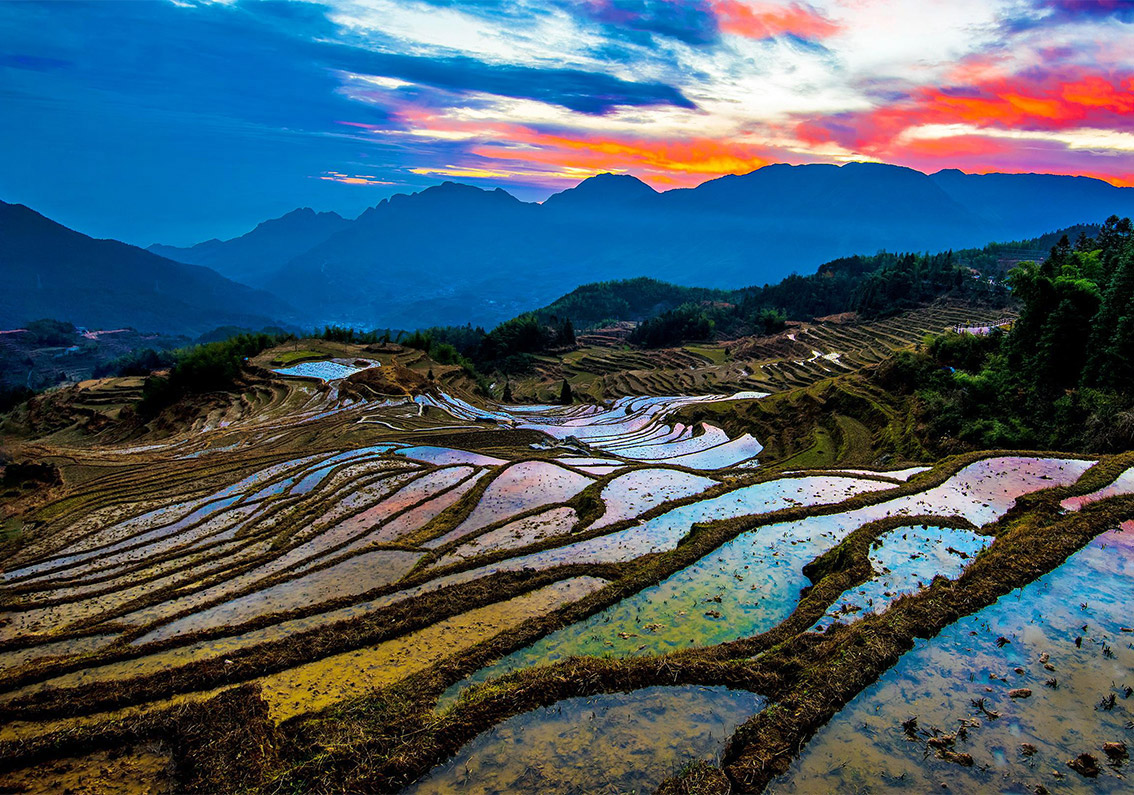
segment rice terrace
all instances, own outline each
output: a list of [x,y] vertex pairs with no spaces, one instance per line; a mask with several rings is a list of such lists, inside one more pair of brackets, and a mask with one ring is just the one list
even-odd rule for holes
[[[1122,710],[1095,711],[1096,701],[1123,694],[1131,653],[1124,572],[1134,545],[1134,457],[986,450],[929,461],[923,452],[893,450],[880,468],[875,443],[887,433],[847,414],[766,456],[763,443],[694,416],[735,417],[771,401],[833,400],[842,390],[884,417],[859,369],[936,325],[943,330],[965,310],[942,307],[871,325],[810,324],[761,343],[818,346],[807,359],[732,360],[675,348],[659,361],[702,355],[704,383],[749,389],[687,396],[623,395],[601,403],[503,405],[478,398],[464,371],[403,346],[305,340],[269,349],[250,360],[239,392],[209,398],[184,430],[154,432],[141,445],[76,435],[73,424],[26,442],[26,453],[59,469],[63,484],[21,496],[21,545],[4,563],[3,757],[18,764],[0,782],[15,791],[87,790],[109,776],[125,791],[544,791],[726,791],[728,786],[802,792],[816,779],[826,788],[865,774],[852,764],[823,762],[843,714],[898,675],[889,667],[964,615],[976,623],[953,673],[929,682],[933,723],[888,700],[872,737],[892,782],[1012,785],[1045,779],[1064,751],[1048,729],[1065,724],[1093,734],[1084,751],[1125,736]],[[29,424],[115,414],[121,381],[104,378],[54,393],[29,411]],[[1039,574],[1086,601],[1082,610],[1020,600]],[[549,369],[572,371],[583,389],[606,376],[576,370],[619,353],[585,346]],[[998,761],[1008,723],[1033,730],[1034,757]],[[681,391],[668,369],[659,366],[642,377],[628,370],[610,385]]]
[[0,795],[881,795],[885,793],[1096,795],[1134,792],[1134,0],[491,0],[0,0]]

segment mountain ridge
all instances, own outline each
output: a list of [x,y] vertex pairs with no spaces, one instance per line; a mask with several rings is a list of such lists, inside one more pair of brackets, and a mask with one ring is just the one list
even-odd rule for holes
[[[413,194],[399,194],[366,211],[348,227],[296,256],[262,285],[273,290],[301,284],[305,310],[330,321],[374,327],[412,327],[448,323],[456,317],[489,326],[551,300],[581,283],[646,275],[680,284],[725,288],[776,281],[793,272],[809,272],[823,262],[851,252],[941,250],[979,246],[993,240],[1027,238],[1055,228],[1134,211],[1134,189],[1117,188],[1096,180],[1066,183],[1040,176],[999,179],[995,175],[929,174],[905,167],[871,163],[773,165],[742,175],[720,177],[693,188],[656,192],[630,175],[597,175],[538,204],[522,202],[506,192],[448,183]],[[1069,201],[1059,200],[1065,185],[1074,185]]]
[[334,212],[317,212],[307,206],[262,222],[245,234],[228,240],[211,239],[189,247],[181,247],[153,244],[145,249],[150,252],[176,261],[208,267],[233,280],[259,286],[266,274],[273,272],[295,256],[295,251],[308,248],[347,226],[351,222]]
[[273,295],[236,283],[203,266],[178,262],[116,240],[92,238],[53,221],[27,206],[0,201],[0,262],[3,266],[5,290],[0,295],[0,324],[9,329],[36,318],[53,317],[94,328],[113,328],[125,325],[145,331],[197,334],[222,325],[265,326],[291,315],[295,310]]
[[206,241],[188,249],[154,246],[149,250],[212,267],[228,277],[292,299],[308,322],[407,328],[461,322],[490,325],[543,305],[583,283],[648,276],[675,283],[725,289],[777,281],[792,273],[808,273],[826,261],[855,252],[943,250],[979,246],[991,241],[1029,238],[1049,230],[1134,212],[1134,188],[1120,188],[1093,178],[1030,174],[972,174],[946,169],[931,174],[891,164],[855,162],[843,164],[769,165],[743,175],[725,175],[693,187],[659,192],[632,175],[604,173],[590,177],[540,203],[523,202],[502,188],[488,189],[452,181],[384,199],[352,220],[304,208],[261,224],[243,236],[226,241]]

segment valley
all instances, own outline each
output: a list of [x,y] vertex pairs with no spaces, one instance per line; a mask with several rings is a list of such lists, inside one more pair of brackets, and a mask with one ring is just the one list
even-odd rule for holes
[[[110,770],[128,791],[617,792],[815,791],[861,773],[828,771],[848,712],[868,698],[895,706],[876,718],[879,742],[923,742],[940,754],[898,757],[879,781],[970,776],[1071,787],[1078,773],[1053,776],[1004,748],[1000,724],[969,714],[972,665],[1005,677],[991,689],[1031,685],[1031,700],[980,698],[983,711],[1020,716],[1021,739],[1056,757],[1071,747],[1104,760],[1103,742],[1121,742],[1121,723],[1100,723],[1092,704],[1107,688],[1077,672],[1079,649],[1028,640],[1005,603],[1016,588],[1081,587],[1079,558],[1122,576],[1134,514],[1129,456],[985,450],[940,458],[904,423],[900,401],[875,383],[879,365],[929,334],[1004,320],[1003,311],[944,303],[876,322],[843,318],[794,324],[776,335],[664,349],[628,349],[615,328],[581,334],[574,351],[536,356],[530,375],[509,381],[515,403],[486,400],[464,369],[395,343],[353,344],[306,338],[267,349],[250,360],[237,390],[172,405],[140,437],[131,421],[129,379],[110,378],[49,392],[9,419],[11,452],[58,468],[59,486],[7,493],[0,638],[0,747],[10,763],[0,784],[40,792],[65,779],[88,789]],[[1006,650],[944,664],[935,686],[956,694],[950,714],[914,721],[892,696],[873,695],[895,677],[916,676],[921,640],[996,611]],[[1106,588],[1084,608],[1091,648],[1115,651],[1116,717],[1125,714],[1122,629],[1108,610],[1119,592]],[[1075,734],[1043,746],[1046,692],[1033,684],[1041,651],[1064,679],[1059,717]],[[557,404],[564,379],[579,402]],[[792,750],[830,719],[798,758]],[[583,755],[604,754],[601,766],[582,765]]]
[[1134,0],[479,0],[182,0],[0,3],[0,795],[1108,795],[1134,791]]

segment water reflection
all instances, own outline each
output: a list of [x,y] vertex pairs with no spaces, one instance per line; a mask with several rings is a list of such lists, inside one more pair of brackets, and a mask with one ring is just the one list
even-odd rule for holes
[[[1134,723],[1134,627],[1130,607],[1134,602],[1134,523],[1101,536],[1054,571],[987,608],[948,627],[933,640],[923,642],[816,734],[789,772],[768,789],[774,793],[938,791],[965,792],[1131,792],[1127,764],[1108,765],[1105,743],[1131,742]],[[971,755],[972,767],[943,760],[927,743],[933,733],[948,738],[954,753]],[[1100,767],[1098,778],[1085,778],[1066,764],[1081,753],[1091,753]],[[916,716],[916,728],[908,733],[901,724]]]
[[627,693],[574,698],[512,718],[473,739],[454,758],[405,791],[409,795],[433,793],[581,793],[649,793],[686,762],[718,756],[733,729],[763,707],[764,699],[752,693],[717,687],[688,686],[684,687],[651,687]]

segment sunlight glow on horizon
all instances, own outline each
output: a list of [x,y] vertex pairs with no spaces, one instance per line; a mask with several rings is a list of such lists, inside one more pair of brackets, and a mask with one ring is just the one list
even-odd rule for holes
[[[1081,175],[1134,187],[1134,0],[952,0],[948,3],[905,0],[467,0],[165,0],[68,4],[0,3],[0,77],[6,89],[0,148],[6,155],[4,195],[76,216],[102,219],[85,228],[130,237],[129,229],[208,227],[212,236],[259,218],[314,204],[355,213],[394,193],[420,190],[445,177],[538,200],[598,172],[630,173],[658,189],[684,187],[773,164],[884,162],[932,173],[942,169]],[[47,190],[59,178],[69,181],[66,197]]]

